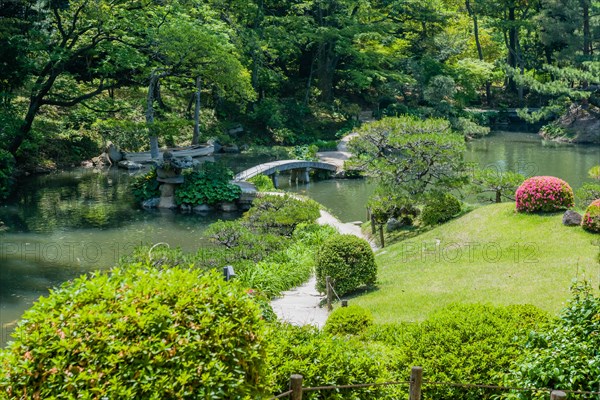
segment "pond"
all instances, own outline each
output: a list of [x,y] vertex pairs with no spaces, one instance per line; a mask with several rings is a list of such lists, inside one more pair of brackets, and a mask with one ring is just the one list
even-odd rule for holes
[[[531,133],[502,131],[493,133],[486,137],[467,142],[466,160],[477,164],[482,168],[492,168],[497,171],[517,171],[526,176],[549,175],[558,177],[568,182],[576,190],[585,182],[594,182],[587,175],[587,171],[594,165],[600,164],[600,148],[596,146],[570,145],[542,140],[537,134]],[[344,222],[366,219],[365,205],[375,186],[364,180],[331,180],[285,188],[288,190],[303,194],[319,202],[329,209]]]
[[[168,210],[146,211],[135,207],[126,187],[133,176],[129,173],[117,170],[101,171],[75,169],[70,171],[28,178],[21,182],[12,201],[0,208],[0,220],[4,221],[9,230],[0,235],[0,346],[4,345],[17,319],[41,295],[48,293],[48,289],[79,275],[93,270],[108,268],[135,246],[161,242],[190,251],[202,246],[201,235],[206,226],[218,219],[236,219],[240,213],[198,214],[185,214]],[[576,189],[587,179],[587,170],[600,162],[600,153],[598,147],[563,145],[545,142],[536,135],[527,133],[498,132],[488,137],[470,142],[467,147],[466,158],[483,166],[492,166],[501,170],[517,170],[528,175],[553,175],[563,178]],[[365,203],[375,187],[366,180],[327,180],[298,185],[284,184],[282,188],[309,196],[323,205],[345,222],[365,220]],[[264,156],[251,157],[224,155],[216,157],[237,172],[270,159]]]

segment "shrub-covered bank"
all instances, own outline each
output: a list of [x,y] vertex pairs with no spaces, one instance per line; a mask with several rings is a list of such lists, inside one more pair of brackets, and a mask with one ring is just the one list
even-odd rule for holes
[[147,266],[190,266],[201,270],[220,269],[227,265],[233,266],[238,280],[248,287],[260,292],[270,298],[305,282],[314,270],[314,253],[316,248],[329,237],[337,232],[329,226],[321,226],[315,223],[320,214],[318,204],[311,200],[300,200],[288,195],[264,195],[254,200],[252,208],[240,219],[233,221],[220,221],[213,224],[205,231],[204,240],[208,240],[208,246],[200,247],[196,253],[185,253],[178,249],[159,247],[152,249],[144,246],[137,249],[129,256],[120,261],[120,265],[125,266],[135,262]]

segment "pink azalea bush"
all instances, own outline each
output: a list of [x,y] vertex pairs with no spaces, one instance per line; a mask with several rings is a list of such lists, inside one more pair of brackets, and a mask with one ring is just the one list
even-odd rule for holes
[[574,206],[574,196],[573,191],[567,182],[555,177],[549,176],[537,176],[525,180],[519,187],[516,192],[516,208],[518,212],[550,212],[569,208]]
[[600,233],[600,199],[596,199],[588,206],[582,220],[582,225],[585,230],[592,232]]

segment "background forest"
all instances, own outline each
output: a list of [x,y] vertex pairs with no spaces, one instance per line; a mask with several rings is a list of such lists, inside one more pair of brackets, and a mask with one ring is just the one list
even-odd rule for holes
[[125,150],[135,151],[161,145],[183,145],[215,138],[224,143],[299,145],[330,139],[354,126],[361,116],[376,117],[408,114],[420,117],[444,117],[467,136],[485,135],[492,111],[521,108],[521,117],[531,122],[542,120],[549,135],[561,135],[561,126],[550,124],[574,104],[596,107],[600,104],[599,88],[600,74],[600,1],[594,0],[238,0],[22,0],[0,0],[0,173],[10,177],[15,163],[23,170],[41,170],[70,165],[98,154],[109,139]]

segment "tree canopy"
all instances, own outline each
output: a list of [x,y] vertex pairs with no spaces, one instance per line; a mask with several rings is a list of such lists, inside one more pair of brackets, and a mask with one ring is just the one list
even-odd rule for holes
[[[135,150],[148,149],[151,136],[154,150],[161,144],[183,144],[221,135],[227,126],[243,124],[245,141],[262,143],[307,144],[319,139],[331,139],[336,131],[353,125],[363,109],[377,117],[407,115],[449,119],[452,128],[468,135],[486,133],[475,126],[481,122],[468,107],[543,107],[528,119],[556,118],[569,102],[598,105],[598,57],[600,37],[600,3],[596,0],[464,0],[391,1],[305,0],[252,0],[248,1],[150,0],[27,0],[19,2],[0,0],[0,66],[0,136],[3,148],[15,156],[18,163],[32,153],[25,150],[58,138],[82,135],[97,141],[108,139],[94,127],[116,121],[127,132],[128,144],[138,143]],[[174,129],[159,125],[168,120]]]

